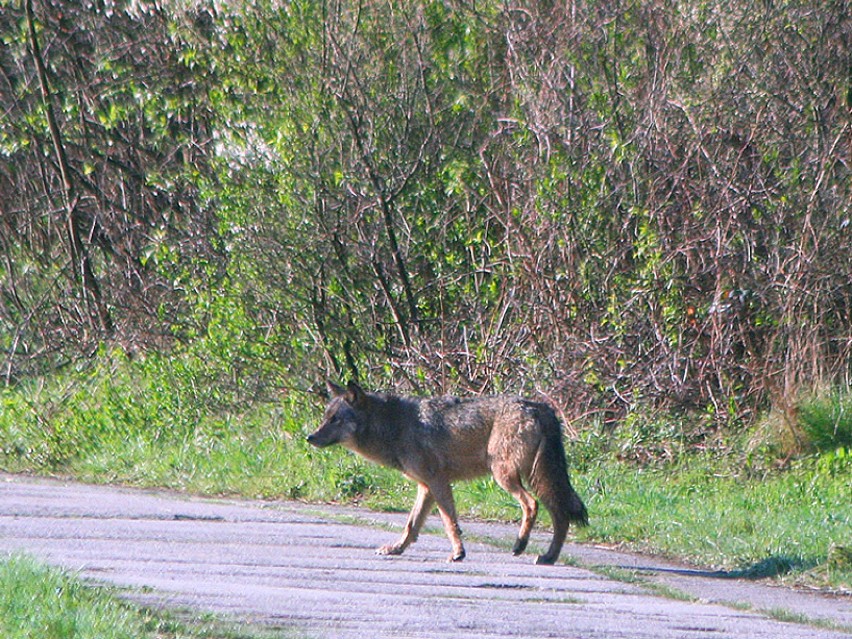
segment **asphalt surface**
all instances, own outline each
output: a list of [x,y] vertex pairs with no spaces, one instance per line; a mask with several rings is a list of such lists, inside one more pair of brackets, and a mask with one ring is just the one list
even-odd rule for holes
[[[406,514],[378,514],[350,508],[298,504],[198,499],[172,494],[0,475],[0,556],[22,551],[48,563],[74,571],[86,579],[117,584],[127,597],[147,605],[189,608],[297,631],[299,637],[490,638],[520,637],[603,638],[827,638],[852,637],[852,598],[838,598],[733,579],[585,545],[567,544],[561,556],[576,565],[534,566],[534,551],[515,559],[507,549],[473,540],[488,538],[511,543],[515,527],[464,522],[468,555],[464,563],[446,563],[449,543],[442,534],[426,534],[401,557],[379,557],[373,550],[398,534]],[[837,629],[774,620],[760,611],[778,610],[836,624]],[[639,581],[629,582],[608,578],[600,566],[638,571]],[[687,600],[659,595],[661,585],[695,598]],[[539,534],[534,543],[544,546],[548,536]]]

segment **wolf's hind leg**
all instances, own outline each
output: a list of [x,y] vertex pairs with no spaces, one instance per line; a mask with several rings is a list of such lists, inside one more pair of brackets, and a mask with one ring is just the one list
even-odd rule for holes
[[379,555],[401,555],[408,546],[416,541],[423,524],[425,520],[428,516],[435,502],[434,498],[429,489],[426,485],[418,483],[418,490],[416,500],[410,513],[402,535],[397,542],[383,546],[376,550]]
[[519,502],[522,510],[522,520],[517,539],[512,549],[513,554],[517,556],[523,553],[528,543],[530,534],[536,520],[538,505],[535,499],[523,486],[518,474],[513,470],[506,471],[506,468],[495,467],[492,472],[496,482]]
[[535,563],[539,565],[553,565],[558,558],[568,531],[568,520],[559,510],[545,503],[550,513],[553,524],[553,535],[550,546],[545,554],[538,556]]
[[572,487],[568,476],[564,450],[559,430],[554,426],[546,435],[539,446],[532,468],[529,479],[531,487],[544,506],[550,513],[553,525],[553,537],[547,552],[536,559],[537,564],[554,564],[558,558],[568,530],[569,523],[575,523],[579,525],[586,525],[588,520],[586,509],[582,501]]

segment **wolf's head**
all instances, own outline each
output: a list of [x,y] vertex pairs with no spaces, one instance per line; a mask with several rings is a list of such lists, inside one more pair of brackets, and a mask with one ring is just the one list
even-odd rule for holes
[[340,443],[344,444],[353,439],[363,419],[362,414],[368,400],[365,392],[354,382],[350,381],[345,388],[331,382],[327,382],[330,399],[319,428],[312,434],[308,436],[307,441],[314,446],[321,448]]

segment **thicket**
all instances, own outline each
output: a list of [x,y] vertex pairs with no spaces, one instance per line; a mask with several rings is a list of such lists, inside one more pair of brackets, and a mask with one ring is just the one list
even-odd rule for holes
[[252,3],[83,0],[0,0],[0,338],[3,376],[8,385],[96,356],[102,344],[119,345],[131,354],[189,348],[210,358],[202,383],[235,390],[242,400],[265,399],[281,388],[308,389],[327,376],[427,392],[539,391],[564,409],[568,419],[595,414],[611,424],[640,404],[701,413],[720,419],[749,419],[772,404],[785,415],[803,391],[852,384],[852,8],[847,0],[574,0],[562,3],[257,0]]

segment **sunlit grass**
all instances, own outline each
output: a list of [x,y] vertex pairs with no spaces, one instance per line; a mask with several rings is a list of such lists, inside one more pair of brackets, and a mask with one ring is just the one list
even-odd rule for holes
[[169,613],[142,608],[119,598],[110,589],[86,584],[69,573],[45,566],[25,556],[14,556],[0,560],[0,637],[7,639],[264,639],[304,636],[281,629],[273,631],[247,624],[237,624],[210,616],[175,619]]
[[26,558],[15,557],[0,563],[0,635],[6,639],[130,639],[173,639],[190,636],[180,631],[177,626],[157,619],[148,613],[133,608],[98,590],[87,588],[75,579],[59,571],[48,569]]
[[[806,468],[777,474],[761,480],[709,475],[702,478],[687,470],[669,469],[642,472],[628,467],[600,467],[581,479],[588,486],[586,494],[590,512],[596,513],[586,538],[613,543],[627,543],[631,548],[685,558],[703,566],[732,571],[746,577],[770,577],[793,573],[805,573],[825,564],[832,545],[848,543],[848,535],[852,525],[852,509],[848,497],[852,488],[848,479],[819,475]],[[826,580],[836,588],[850,589],[850,566],[838,566]],[[699,465],[705,461],[699,458],[691,461]]]

